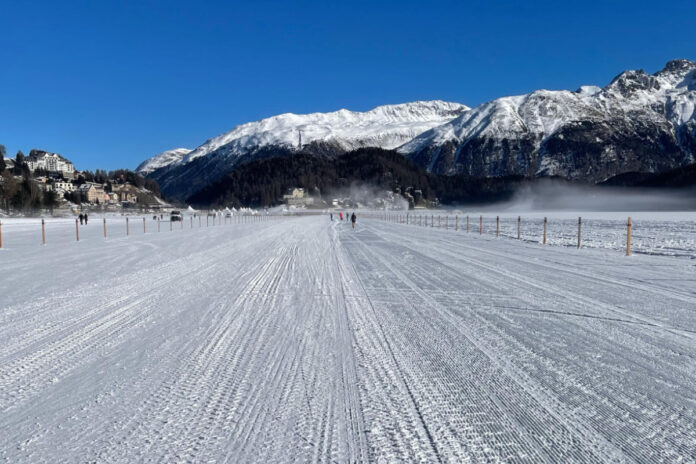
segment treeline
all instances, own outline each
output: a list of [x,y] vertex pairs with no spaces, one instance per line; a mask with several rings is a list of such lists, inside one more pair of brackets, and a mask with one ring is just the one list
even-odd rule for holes
[[692,194],[696,192],[696,164],[693,164],[667,171],[660,173],[650,173],[632,172],[620,174],[609,179],[600,184],[608,186],[632,187],[666,189],[675,189],[690,190]]
[[[57,180],[65,180],[62,174],[50,174],[42,169],[30,170],[26,161],[26,157],[21,150],[17,152],[13,161],[13,167],[8,170],[6,160],[6,148],[0,144],[0,208],[7,210],[37,211],[43,209],[52,209],[59,205],[60,198],[54,190],[42,189],[38,184],[35,179],[43,176],[48,177],[47,184],[51,185]],[[132,171],[125,169],[121,169],[109,171],[98,169],[94,171],[83,171],[71,182],[77,186],[90,182],[104,185],[105,191],[112,192],[113,186],[126,183],[148,190],[158,197],[162,196],[158,183],[153,179],[146,178]],[[88,201],[81,192],[67,192],[64,198],[76,204]]]
[[280,204],[284,193],[291,187],[301,187],[311,192],[318,190],[325,195],[358,184],[374,186],[391,191],[421,190],[424,199],[429,200],[439,199],[441,203],[474,203],[504,200],[509,198],[524,179],[520,177],[481,179],[464,176],[442,176],[429,173],[401,155],[393,151],[374,148],[361,148],[333,159],[321,158],[304,154],[260,160],[241,165],[214,183],[194,194],[187,201],[192,204],[201,207],[242,206],[266,207]]

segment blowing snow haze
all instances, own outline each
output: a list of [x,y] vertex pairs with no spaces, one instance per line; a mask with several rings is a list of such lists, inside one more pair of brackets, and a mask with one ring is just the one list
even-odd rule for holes
[[623,188],[619,187],[573,184],[557,179],[542,179],[538,182],[526,185],[519,189],[510,201],[490,205],[485,209],[493,211],[530,212],[539,211],[693,211],[696,207],[696,194],[692,191],[670,191],[642,188]]

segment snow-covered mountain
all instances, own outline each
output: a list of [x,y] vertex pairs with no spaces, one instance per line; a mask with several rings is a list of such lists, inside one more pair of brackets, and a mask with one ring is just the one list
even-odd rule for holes
[[696,151],[696,63],[688,60],[669,61],[663,70],[651,75],[641,71],[627,71],[620,74],[606,87],[585,86],[573,92],[540,90],[525,95],[501,98],[481,105],[451,121],[425,132],[397,149],[430,171],[448,174],[463,173],[481,177],[491,177],[517,174],[527,176],[553,175],[593,182],[598,182],[624,172],[656,172],[694,163]]
[[469,110],[465,105],[441,101],[419,101],[410,103],[380,106],[365,112],[348,111],[344,109],[328,113],[316,113],[301,115],[288,113],[241,125],[226,133],[208,140],[196,149],[178,158],[159,155],[143,163],[158,167],[150,171],[150,176],[158,181],[163,192],[169,196],[184,198],[215,180],[241,163],[272,156],[285,156],[297,153],[307,153],[319,156],[334,156],[361,147],[396,148],[425,131],[445,123]]
[[541,90],[520,96],[500,98],[479,106],[451,121],[424,133],[397,149],[430,171],[446,174],[461,173],[484,177],[510,175],[553,175],[593,182],[599,182],[623,172],[656,172],[693,163],[696,150],[696,63],[685,59],[668,62],[664,69],[652,75],[641,71],[624,71],[604,88],[585,86],[574,92]]
[[168,150],[158,154],[150,158],[143,162],[136,168],[136,172],[145,175],[163,167],[179,161],[193,150],[185,148],[175,148],[177,149]]

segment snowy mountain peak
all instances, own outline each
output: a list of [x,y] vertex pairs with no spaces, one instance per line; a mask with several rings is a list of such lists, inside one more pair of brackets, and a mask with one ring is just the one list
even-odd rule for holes
[[428,129],[446,122],[469,110],[467,106],[456,103],[437,101],[418,101],[409,103],[379,106],[366,112],[359,112],[342,109],[328,113],[317,113],[303,114],[285,113],[257,121],[243,124],[220,136],[210,139],[180,160],[177,164],[185,164],[225,147],[225,151],[228,157],[242,156],[250,151],[269,146],[283,147],[295,150],[314,142],[321,142],[335,144],[345,150],[366,146],[394,148]]
[[690,71],[696,69],[696,62],[691,60],[685,59],[676,59],[668,62],[663,69],[655,74],[658,76],[669,74],[673,74],[686,75]]
[[185,148],[175,148],[177,149],[168,150],[158,154],[150,158],[143,162],[136,168],[136,172],[146,175],[160,168],[181,160],[186,155],[191,152],[191,149]]
[[650,75],[642,70],[623,71],[605,87],[585,86],[574,92],[540,90],[524,95],[502,98],[483,104],[440,126],[425,132],[397,149],[430,171],[441,173],[464,173],[475,176],[488,177],[511,175],[554,175],[598,182],[624,172],[656,172],[694,162],[696,155],[696,63],[688,60],[672,60],[660,71]]
[[183,155],[157,157],[145,168],[150,169],[150,175],[158,181],[163,192],[167,195],[185,198],[231,170],[241,163],[274,156],[285,156],[300,152],[322,157],[332,157],[362,147],[393,149],[434,127],[439,126],[470,110],[466,105],[437,100],[385,105],[363,112],[341,109],[335,112],[303,114],[286,113],[239,125],[226,133],[210,139],[195,149]]

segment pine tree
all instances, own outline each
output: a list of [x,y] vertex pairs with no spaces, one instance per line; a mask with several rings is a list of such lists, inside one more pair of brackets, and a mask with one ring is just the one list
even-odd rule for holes
[[6,154],[6,149],[4,145],[0,144],[0,174],[1,174],[5,171],[6,167],[6,162],[5,164],[4,158]]

